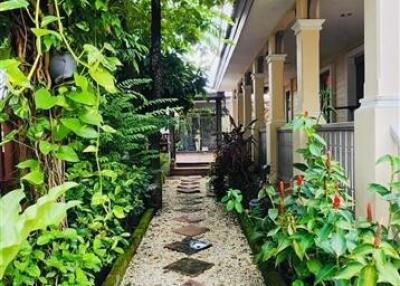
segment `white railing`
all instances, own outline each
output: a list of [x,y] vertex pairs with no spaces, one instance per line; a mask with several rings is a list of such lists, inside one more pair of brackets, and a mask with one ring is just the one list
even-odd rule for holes
[[333,159],[339,162],[344,169],[349,180],[350,185],[349,192],[354,198],[354,190],[355,172],[354,168],[355,164],[354,159],[354,122],[347,122],[345,123],[337,123],[329,124],[321,126],[318,130],[319,135],[323,137],[327,143],[327,149],[331,151]]

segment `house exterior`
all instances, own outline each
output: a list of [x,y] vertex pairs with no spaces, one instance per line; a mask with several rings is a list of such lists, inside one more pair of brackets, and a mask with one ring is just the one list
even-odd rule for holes
[[[233,44],[226,44],[222,50],[214,85],[217,90],[225,92],[230,100],[230,112],[237,122],[245,124],[256,118],[258,119],[253,134],[260,144],[253,153],[257,162],[263,162],[262,154],[266,153],[266,162],[270,167],[272,180],[289,179],[293,176],[292,163],[301,160],[295,150],[306,144],[304,136],[300,133],[285,129],[284,125],[296,115],[306,112],[316,116],[324,110],[325,123],[319,131],[326,140],[336,160],[340,161],[348,173],[355,198],[357,215],[364,215],[366,203],[372,203],[378,220],[388,219],[388,206],[367,190],[370,182],[386,183],[390,180],[388,167],[376,164],[377,159],[385,154],[400,154],[400,0],[239,0],[235,3],[232,16],[234,23],[227,31],[226,37]],[[326,106],[332,106],[335,111],[329,111]]]

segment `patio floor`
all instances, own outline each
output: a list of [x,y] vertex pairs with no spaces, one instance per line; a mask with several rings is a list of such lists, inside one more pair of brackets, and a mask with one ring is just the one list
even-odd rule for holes
[[[125,275],[122,285],[128,286],[179,286],[183,285],[190,286],[260,286],[264,284],[261,274],[253,262],[250,248],[234,216],[227,214],[222,205],[216,203],[214,198],[207,196],[206,186],[208,178],[194,177],[171,177],[166,181],[163,197],[163,210],[154,217],[141,245],[138,250]],[[203,239],[213,244],[204,250],[195,250],[188,248],[188,243],[194,239]]]

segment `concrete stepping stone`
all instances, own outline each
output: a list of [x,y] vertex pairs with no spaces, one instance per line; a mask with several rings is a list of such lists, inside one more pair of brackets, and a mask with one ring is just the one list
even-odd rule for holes
[[190,225],[175,229],[174,228],[173,232],[187,237],[193,237],[198,236],[207,232],[211,230],[210,229],[193,225]]
[[182,208],[176,209],[174,210],[176,211],[188,213],[191,213],[201,211],[204,209],[202,208],[197,207],[199,208],[183,207]]
[[174,242],[166,245],[163,247],[170,250],[180,252],[185,254],[189,256],[195,254],[199,252],[207,249],[211,247],[212,245],[209,241],[205,240],[198,240],[190,238],[186,238],[181,241]]
[[195,277],[201,274],[215,265],[201,260],[190,258],[183,258],[179,260],[164,267],[165,270],[169,271],[173,271],[181,274],[186,276]]
[[182,205],[187,206],[197,206],[203,203],[203,201],[199,200],[181,200],[178,202]]
[[186,215],[182,216],[175,218],[176,221],[189,223],[193,224],[191,223],[198,223],[204,220],[204,218],[197,216],[189,216]]
[[182,285],[183,286],[208,286],[205,284],[201,283],[191,279],[189,280]]
[[178,187],[177,192],[181,193],[190,194],[199,193],[202,192],[198,189],[187,189],[189,188],[182,189],[179,188]]

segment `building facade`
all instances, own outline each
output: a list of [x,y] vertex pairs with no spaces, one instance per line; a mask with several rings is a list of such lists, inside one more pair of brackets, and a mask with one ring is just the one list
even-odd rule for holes
[[362,215],[367,203],[374,204],[379,221],[387,219],[388,206],[368,191],[368,184],[372,182],[387,183],[390,178],[387,166],[376,165],[377,159],[386,154],[400,154],[400,0],[284,0],[276,1],[254,0],[240,0],[235,3],[232,16],[234,23],[226,32],[230,44],[226,44],[222,51],[215,82],[215,89],[231,93],[231,113],[237,122],[244,124],[256,118],[258,122],[253,131],[258,142],[263,142],[254,153],[255,159],[261,163],[260,154],[266,154],[266,162],[270,167],[272,180],[289,180],[293,175],[292,163],[301,160],[296,150],[305,144],[305,137],[300,133],[285,129],[284,125],[296,115],[306,112],[315,116],[323,114],[324,124],[318,132],[326,139],[335,159],[342,163],[350,179],[351,191],[355,198],[357,214]]

